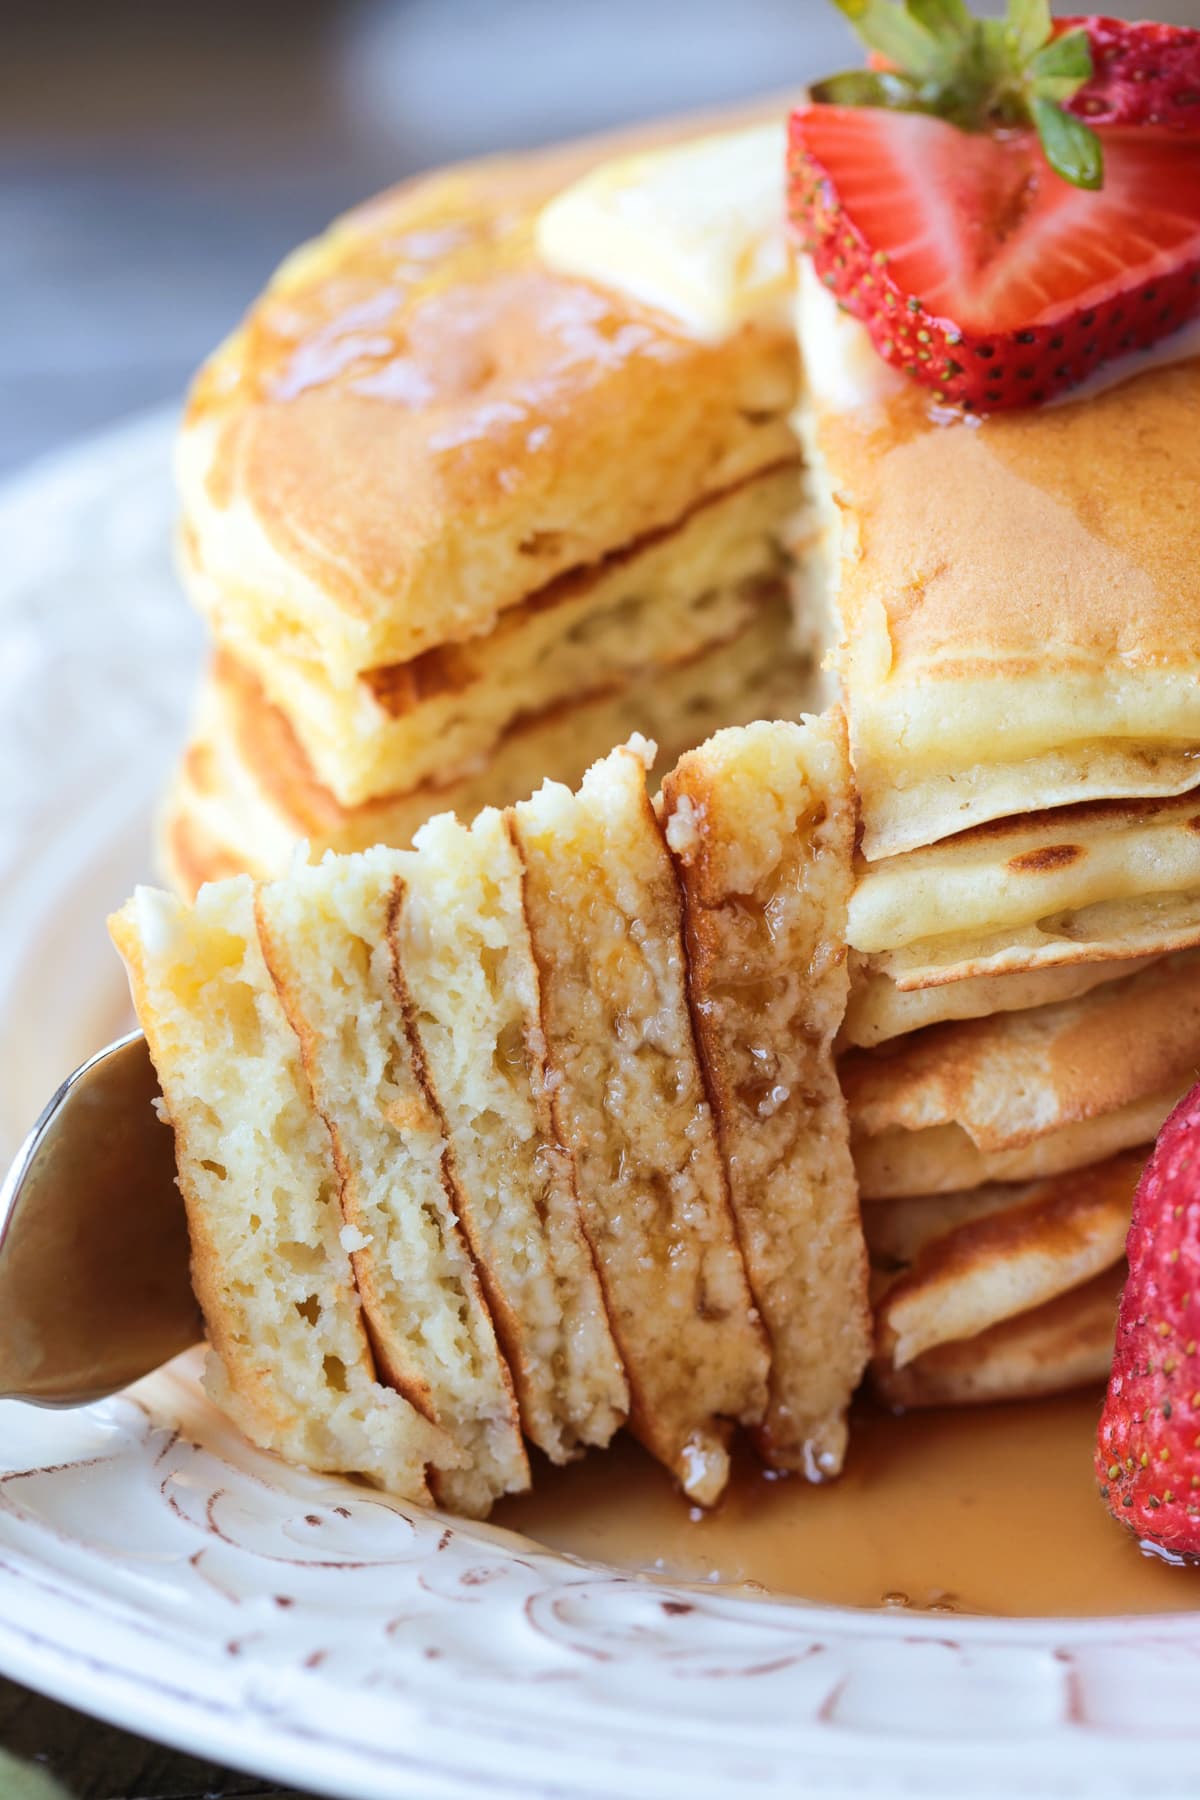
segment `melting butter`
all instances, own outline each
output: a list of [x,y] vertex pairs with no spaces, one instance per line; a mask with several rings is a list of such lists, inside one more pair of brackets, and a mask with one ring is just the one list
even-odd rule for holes
[[627,295],[678,319],[694,335],[717,342],[755,319],[785,322],[791,282],[785,228],[785,126],[780,122],[703,137],[655,151],[622,157],[599,166],[544,207],[537,224],[538,252],[547,266]]

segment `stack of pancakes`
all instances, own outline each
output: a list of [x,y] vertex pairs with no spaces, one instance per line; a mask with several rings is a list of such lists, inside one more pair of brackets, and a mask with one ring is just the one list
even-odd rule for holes
[[[804,644],[823,647],[848,720],[860,835],[846,927],[852,982],[839,1044],[879,1303],[876,1382],[905,1404],[1045,1391],[1105,1372],[1128,1205],[1140,1158],[1169,1107],[1200,1073],[1200,611],[1191,530],[1200,477],[1200,361],[1153,366],[1057,405],[983,419],[942,414],[888,366],[800,267],[799,337],[767,311],[704,331],[611,268],[580,277],[548,263],[537,220],[600,153],[587,147],[453,170],[382,197],[293,258],[195,385],[180,449],[183,568],[215,635],[214,661],[163,820],[162,861],[179,893],[236,871],[278,876],[300,837],[320,851],[404,844],[431,813],[511,804],[548,775],[569,782],[633,729],[657,740],[663,768],[718,726],[797,715],[811,684]],[[732,1068],[753,1044],[754,1010],[709,1063]],[[747,1130],[736,1168],[753,1168],[771,1134],[729,1107]],[[745,1067],[730,1092],[757,1091]]]
[[732,1427],[750,1427],[768,1464],[822,1479],[842,1467],[846,1411],[870,1350],[866,1257],[833,1044],[848,988],[844,939],[854,828],[844,724],[839,716],[726,731],[679,763],[653,807],[645,781],[653,750],[637,739],[589,769],[577,793],[554,782],[504,814],[486,809],[470,827],[442,815],[420,831],[416,848],[333,855],[264,884],[239,876],[205,886],[193,907],[142,889],[113,922],[173,1126],[199,1295],[212,1347],[209,1388],[256,1442],[315,1467],[361,1473],[406,1497],[477,1515],[530,1480],[524,1437],[561,1463],[628,1424],[698,1503],[713,1504],[726,1484]]
[[1200,363],[1159,367],[1052,407],[984,418],[930,415],[927,396],[861,353],[860,331],[801,276],[801,338],[833,355],[841,383],[813,358],[803,427],[840,640],[836,655],[849,721],[860,816],[859,862],[847,929],[854,972],[842,1067],[879,1297],[876,1380],[886,1395],[908,1404],[1038,1391],[1106,1371],[1130,1196],[1149,1141],[1200,1070],[1200,804],[1197,576],[1190,526],[1200,485]]
[[796,396],[797,351],[785,318],[754,320],[732,336],[704,343],[652,308],[544,266],[535,231],[542,206],[602,153],[586,148],[472,166],[405,186],[350,215],[293,257],[195,383],[180,444],[181,560],[188,589],[212,627],[215,654],[162,825],[162,861],[181,892],[233,870],[277,871],[297,837],[345,852],[382,841],[405,845],[422,820],[450,806],[468,819],[484,804],[512,802],[547,776],[570,781],[635,728],[658,742],[663,767],[722,725],[800,713],[810,662],[794,645],[782,537],[799,499],[798,449],[788,421]]

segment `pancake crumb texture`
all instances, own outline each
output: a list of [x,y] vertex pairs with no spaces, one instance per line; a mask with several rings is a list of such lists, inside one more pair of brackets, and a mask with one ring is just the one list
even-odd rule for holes
[[[256,1441],[311,1466],[362,1474],[399,1495],[478,1517],[530,1480],[523,1437],[560,1462],[608,1440],[625,1419],[697,1503],[715,1503],[726,1483],[733,1428],[753,1427],[769,1460],[819,1479],[841,1466],[845,1407],[868,1350],[864,1257],[845,1115],[831,1057],[848,986],[842,929],[851,878],[852,816],[843,722],[830,719],[722,732],[659,801],[676,860],[646,788],[654,747],[637,738],[591,768],[577,792],[552,784],[506,814],[486,810],[469,829],[447,815],[427,823],[415,848],[328,856],[257,887],[243,875],[205,886],[192,907],[143,891],[112,921],[171,1114],[219,1400]],[[749,1067],[734,1054],[748,1005],[756,1012]],[[690,929],[685,943],[685,900],[714,918]]]
[[758,1424],[766,1403],[767,1347],[741,1258],[713,1121],[698,1061],[688,1006],[678,884],[645,788],[645,763],[633,747],[619,750],[589,771],[577,795],[553,783],[513,811],[524,866],[529,920],[543,983],[545,1016],[560,1131],[575,1154],[584,1219],[604,1279],[613,1327],[630,1376],[633,1430],[701,1503],[715,1499],[727,1480],[729,1421]]
[[363,850],[379,842],[405,846],[428,818],[450,808],[467,820],[485,805],[503,806],[524,797],[548,777],[577,784],[590,764],[635,730],[659,744],[659,771],[720,727],[745,723],[759,716],[795,718],[812,702],[812,661],[794,646],[788,599],[781,584],[759,598],[738,637],[666,669],[653,666],[623,687],[521,720],[497,744],[491,754],[456,777],[443,770],[436,781],[345,808],[317,778],[287,717],[268,702],[255,678],[223,650],[201,688],[191,742],[166,801],[160,825],[159,860],[172,887],[191,898],[202,883],[241,870],[262,878],[285,871],[297,838],[309,840],[314,852]]
[[448,1430],[470,1455],[469,1470],[440,1476],[436,1491],[454,1510],[482,1514],[499,1494],[528,1486],[528,1472],[510,1379],[459,1220],[460,1207],[440,1118],[431,1101],[388,946],[388,919],[402,892],[405,853],[376,850],[353,862],[328,860],[259,889],[260,922],[266,958],[304,1054],[317,1106],[331,1135],[347,1225],[362,1239],[356,1265],[366,1315],[390,1380]]
[[464,1460],[451,1439],[403,1396],[377,1380],[349,1258],[329,1136],[315,1110],[298,1043],[278,999],[259,948],[251,883],[240,877],[206,890],[192,910],[141,890],[113,922],[175,1134],[179,1182],[186,1203],[193,1255],[193,1278],[213,1347],[206,1378],[211,1395],[256,1443],[314,1468],[360,1473],[412,1499],[427,1500],[426,1465],[452,1470]]
[[844,937],[854,825],[843,720],[837,712],[805,726],[761,724],[720,734],[682,760],[663,786],[663,818],[684,891],[691,998],[730,1178],[732,1198],[753,1292],[772,1342],[770,1397],[760,1439],[767,1461],[820,1479],[841,1469],[846,1443],[845,1411],[870,1352],[870,1320],[855,1174],[846,1146],[846,1113],[831,1051],[846,1005],[848,981]]
[[628,1411],[628,1394],[592,1256],[580,1224],[572,1160],[555,1140],[538,977],[522,906],[522,867],[502,814],[489,809],[468,829],[446,814],[422,828],[390,926],[394,954],[402,969],[424,1061],[447,1132],[455,1178],[490,1307],[511,1362],[527,1433],[552,1460],[563,1461],[589,1444],[606,1444]]

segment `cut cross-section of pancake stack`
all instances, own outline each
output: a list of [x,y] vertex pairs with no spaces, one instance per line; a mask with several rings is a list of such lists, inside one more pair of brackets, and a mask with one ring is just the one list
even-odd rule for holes
[[853,979],[841,1061],[879,1298],[876,1382],[897,1403],[920,1404],[1046,1391],[1106,1372],[1131,1188],[1159,1124],[1200,1072],[1200,637],[1200,579],[1184,520],[1200,490],[1200,362],[1148,369],[1106,391],[991,418],[930,414],[927,395],[888,368],[802,264],[798,324],[808,379],[801,426],[829,593],[862,822],[848,929]]
[[[789,421],[796,394],[796,349],[782,309],[710,342],[651,307],[544,264],[535,237],[540,209],[603,153],[588,147],[466,167],[402,187],[351,214],[293,257],[196,381],[180,443],[181,562],[187,586],[215,635],[215,653],[162,824],[162,862],[181,893],[232,870],[277,874],[297,838],[342,851],[408,842],[423,820],[449,807],[468,819],[483,805],[512,803],[548,777],[576,782],[588,765],[637,729],[658,742],[663,767],[722,725],[800,715],[812,662],[795,644],[781,534],[799,502],[799,452]],[[782,127],[767,128],[782,263]]]
[[193,906],[144,889],[112,921],[171,1119],[212,1355],[209,1389],[258,1443],[316,1467],[362,1473],[401,1495],[477,1516],[530,1481],[524,1437],[558,1463],[607,1442],[624,1420],[697,1502],[711,1505],[725,1488],[733,1428],[752,1428],[767,1462],[821,1479],[842,1466],[846,1409],[870,1352],[867,1274],[845,1109],[832,1057],[848,989],[844,938],[854,823],[843,720],[827,718],[725,731],[674,770],[655,811],[645,785],[653,748],[638,739],[590,769],[577,793],[555,782],[505,814],[486,809],[469,828],[446,816],[427,823],[413,848],[328,856],[259,885],[242,875],[204,886]]
[[[1048,1391],[1105,1370],[1131,1175],[1169,1106],[1200,1072],[1200,588],[1190,526],[1200,482],[1200,359],[1183,357],[1043,405],[984,417],[949,411],[885,362],[798,257],[797,332],[782,320],[783,143],[779,120],[608,163],[596,145],[471,166],[384,195],[291,259],[196,384],[181,440],[182,566],[216,639],[214,659],[162,825],[162,863],[182,896],[217,876],[280,877],[300,837],[319,853],[399,845],[447,806],[466,823],[429,827],[386,928],[421,1112],[486,1314],[493,1320],[528,1435],[554,1456],[603,1437],[626,1406],[645,1440],[697,1494],[720,1485],[727,1420],[749,1421],[773,1460],[823,1471],[843,1454],[837,1395],[857,1351],[822,1308],[858,1251],[840,1167],[815,1163],[806,1117],[833,1106],[824,1051],[834,1013],[878,1295],[876,1384],[902,1404]],[[820,938],[837,968],[806,961],[815,925],[784,867],[832,827],[774,789],[784,738],[718,731],[754,718],[795,719],[811,686],[804,644],[822,646],[847,719],[858,823],[851,894],[830,900]],[[348,1075],[318,1055],[293,926],[329,874],[259,891],[259,952],[303,1052],[314,1104]],[[611,1221],[636,1229],[628,1183],[659,1195],[644,1293],[605,1258]],[[634,731],[658,740],[659,827],[629,755],[561,788]],[[408,1381],[368,1298],[384,1275],[361,1245],[352,1263],[379,1369]],[[665,1269],[702,1295],[687,1332],[643,1317]],[[532,1207],[548,1239],[546,1268],[517,1271],[510,1234]],[[564,1306],[589,1321],[572,1387],[552,1323]],[[478,1031],[524,1049],[483,1078],[469,1039]],[[796,1193],[821,1194],[827,1237],[807,1223]],[[401,1389],[440,1419],[431,1376]],[[672,1208],[691,1222],[687,1252],[669,1247]],[[428,1458],[439,1493],[466,1478]],[[595,1263],[592,1290],[574,1261],[581,1237]],[[781,820],[791,804],[802,823],[789,853]],[[744,857],[776,858],[761,889]],[[352,1125],[329,1125],[344,1162]],[[459,936],[460,887],[476,922]],[[612,1365],[600,1379],[601,1312]],[[707,1329],[708,1308],[743,1325]]]

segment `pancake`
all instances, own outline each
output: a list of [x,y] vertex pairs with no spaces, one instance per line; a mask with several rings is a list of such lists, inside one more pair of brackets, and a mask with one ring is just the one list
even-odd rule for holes
[[772,1345],[768,1409],[757,1437],[767,1462],[821,1479],[840,1471],[846,1446],[846,1411],[871,1347],[865,1257],[846,1117],[831,1050],[848,992],[843,922],[850,888],[854,819],[843,719],[837,712],[799,724],[760,724],[720,733],[683,759],[662,784],[661,819],[683,891],[689,995],[750,1285]]
[[539,208],[611,147],[587,145],[464,166],[399,187],[351,213],[288,260],[243,323],[202,370],[191,395],[177,459],[186,538],[197,546],[205,577],[198,602],[218,593],[223,627],[274,652],[321,666],[339,687],[361,674],[490,632],[501,615],[556,579],[677,522],[700,501],[796,455],[788,415],[796,397],[797,351],[785,321],[751,321],[720,341],[703,341],[648,306],[544,266],[535,249]]
[[250,881],[239,879],[207,889],[192,910],[144,888],[110,921],[111,934],[126,964],[137,1012],[148,1041],[174,1135],[178,1177],[188,1216],[193,1280],[211,1347],[204,1383],[212,1397],[256,1444],[312,1468],[362,1475],[408,1500],[429,1503],[428,1467],[449,1481],[466,1469],[470,1455],[416,1403],[380,1380],[353,1275],[330,1136],[317,1112],[299,1048],[261,955]]
[[226,653],[219,656],[200,693],[189,744],[162,812],[158,858],[168,882],[187,897],[202,883],[243,869],[263,878],[286,869],[296,840],[306,839],[315,850],[355,851],[379,842],[405,846],[424,820],[451,807],[468,820],[484,805],[514,802],[548,776],[577,782],[588,765],[636,728],[653,732],[661,746],[661,768],[722,725],[753,719],[762,708],[778,717],[798,716],[812,687],[811,664],[793,647],[787,594],[781,584],[759,601],[749,624],[733,639],[672,670],[653,672],[611,693],[523,721],[506,736],[484,766],[457,780],[433,783],[345,809],[316,778],[285,716],[267,703],[254,678]]
[[555,1137],[538,976],[523,910],[521,864],[502,815],[487,809],[468,829],[446,814],[427,823],[417,836],[417,853],[393,860],[402,873],[388,920],[388,939],[427,1082],[445,1132],[452,1177],[492,1317],[514,1376],[525,1433],[554,1462],[565,1462],[588,1445],[606,1445],[628,1411],[628,1389],[607,1318],[596,1268],[581,1226],[572,1163]]
[[1119,1298],[1127,1272],[1123,1259],[1089,1281],[1032,1310],[1006,1320],[972,1337],[940,1345],[898,1370],[881,1363],[872,1368],[872,1384],[879,1395],[897,1409],[986,1403],[1038,1398],[1104,1382],[1110,1373]]
[[1108,983],[1077,999],[973,1021],[936,1025],[877,1050],[853,1052],[843,1058],[839,1070],[851,1118],[852,1145],[863,1199],[890,1199],[969,1188],[984,1182],[1025,1180],[1077,1168],[1149,1140],[1200,1070],[1200,954],[1164,958],[1125,980]]
[[876,1215],[905,1207],[923,1208],[917,1219],[929,1235],[910,1239],[905,1267],[880,1296],[876,1308],[876,1354],[879,1361],[899,1370],[937,1346],[976,1335],[1005,1320],[1030,1311],[1109,1268],[1123,1255],[1133,1193],[1145,1161],[1145,1149],[1004,1193],[988,1187],[962,1197],[957,1207],[946,1206],[941,1219],[921,1200],[867,1206],[866,1231],[876,1259],[881,1253],[873,1222]]
[[728,1481],[730,1426],[760,1424],[767,1402],[768,1343],[748,1285],[712,1112],[697,1055],[685,979],[682,904],[674,869],[645,787],[652,749],[636,740],[589,769],[577,794],[550,782],[510,815],[525,871],[525,906],[540,977],[557,1132],[574,1156],[584,1226],[597,1259],[613,1331],[624,1362],[631,1393],[630,1427],[695,1501],[713,1505]]
[[904,1034],[950,1020],[982,1018],[1071,999],[1110,981],[1123,979],[1149,965],[1152,958],[1132,959],[1109,963],[1085,963],[965,979],[926,988],[900,990],[888,976],[871,970],[867,960],[852,953],[850,989],[847,1011],[839,1037],[839,1048],[855,1047],[870,1048]]
[[529,1473],[510,1372],[501,1352],[469,1243],[472,1197],[461,1184],[407,1013],[406,998],[388,946],[388,926],[404,867],[395,854],[380,850],[361,859],[296,867],[286,879],[258,889],[255,906],[262,952],[301,1050],[316,1106],[329,1131],[357,1284],[378,1358],[390,1381],[467,1451],[467,1467],[437,1474],[435,1492],[453,1511],[484,1517],[496,1497],[528,1487]]
[[510,607],[487,635],[432,647],[407,662],[371,669],[338,684],[322,660],[259,641],[202,569],[199,543],[185,550],[193,594],[204,596],[204,608],[220,643],[255,677],[267,698],[288,720],[315,777],[347,808],[384,795],[476,777],[513,727],[546,713],[615,692],[656,669],[672,670],[737,637],[775,597],[784,559],[778,536],[781,519],[798,505],[799,484],[795,459],[698,503],[682,520],[609,554],[597,564],[567,571]]
[[849,911],[848,939],[868,959],[867,967],[906,991],[979,976],[1162,954],[1200,944],[1200,795],[1199,791],[1157,801],[1109,802],[1051,810],[977,827],[954,838],[877,863],[862,863]]
[[863,327],[839,314],[811,276],[803,281],[798,324],[812,391],[806,429],[815,499],[826,520],[841,639],[838,655],[863,818],[862,852],[872,863],[987,821],[1081,801],[1170,795],[1196,785],[1200,762],[1200,588],[1190,516],[1200,479],[1200,359],[1146,370],[1109,388],[1047,407],[965,417],[937,412],[928,394],[862,351]]

